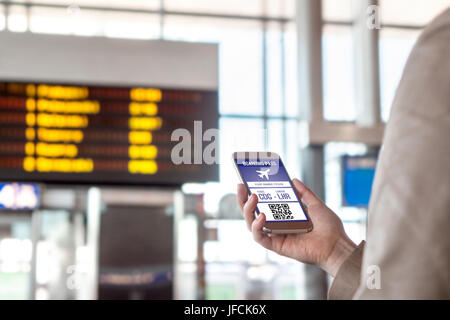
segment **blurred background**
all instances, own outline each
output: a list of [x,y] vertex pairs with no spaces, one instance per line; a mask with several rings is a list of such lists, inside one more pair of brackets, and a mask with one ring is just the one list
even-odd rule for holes
[[[346,231],[356,244],[365,239],[368,201],[377,155],[396,89],[409,53],[422,30],[431,19],[450,5],[449,0],[321,0],[182,0],[78,0],[0,1],[0,39],[2,48],[21,48],[43,36],[60,35],[72,41],[79,39],[107,39],[116,46],[160,40],[196,44],[212,44],[218,58],[212,62],[216,70],[205,64],[198,72],[216,80],[204,87],[215,94],[212,127],[217,122],[219,130],[219,165],[206,175],[194,174],[185,179],[164,183],[165,176],[153,183],[101,183],[94,178],[82,181],[58,179],[54,184],[43,174],[38,178],[9,178],[6,157],[9,149],[0,147],[0,217],[0,299],[325,299],[331,279],[318,269],[274,254],[254,244],[236,205],[235,192],[238,181],[230,160],[232,151],[272,150],[280,154],[291,176],[303,179],[343,220]],[[18,74],[0,73],[4,99],[12,83],[31,80]],[[33,83],[60,83],[61,79],[52,79],[47,73],[42,80],[33,75]],[[115,86],[130,87],[131,71],[127,81],[113,78]],[[366,22],[373,12],[379,27],[371,30]],[[83,85],[102,85],[97,78],[84,80]],[[0,49],[1,66],[7,66],[9,62]],[[188,76],[184,78],[182,90],[191,89]],[[6,100],[1,100],[0,112],[9,109]],[[0,123],[5,129],[7,116],[2,112]],[[25,40],[4,42],[23,34]],[[4,133],[1,143],[6,147],[9,140]],[[120,58],[132,60],[134,56],[121,54]],[[27,57],[33,60],[33,51],[30,47]],[[13,70],[20,70],[20,65],[8,65]],[[70,76],[62,84],[72,84]],[[74,65],[83,65],[84,57]],[[41,64],[37,56],[33,64]]]

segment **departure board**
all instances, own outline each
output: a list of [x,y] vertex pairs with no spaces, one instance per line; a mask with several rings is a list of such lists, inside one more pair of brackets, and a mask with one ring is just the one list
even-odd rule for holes
[[201,121],[203,132],[210,128],[218,128],[218,93],[213,90],[194,90],[137,86],[130,87],[54,83],[17,82],[0,81],[0,181],[25,181],[51,183],[104,184],[177,185],[187,182],[213,181],[218,179],[218,164],[174,164],[171,160],[171,150],[180,141],[171,141],[171,133],[178,128],[185,128],[194,136],[194,121]]

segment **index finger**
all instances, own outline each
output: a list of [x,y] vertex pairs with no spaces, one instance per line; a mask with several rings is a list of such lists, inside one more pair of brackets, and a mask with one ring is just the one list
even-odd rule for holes
[[245,204],[243,208],[243,215],[246,222],[247,226],[250,231],[252,230],[252,224],[255,219],[255,210],[257,205],[258,199],[256,195],[252,194],[249,198],[247,202]]
[[239,206],[242,211],[243,209],[245,204],[248,199],[248,192],[246,186],[243,184],[241,183],[237,185],[237,201]]

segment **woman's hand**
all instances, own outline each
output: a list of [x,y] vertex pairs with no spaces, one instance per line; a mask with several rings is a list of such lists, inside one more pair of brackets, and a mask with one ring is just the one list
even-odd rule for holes
[[301,262],[314,264],[320,267],[333,276],[335,276],[341,265],[354,250],[356,246],[348,237],[345,232],[341,221],[338,216],[325,205],[313,192],[297,179],[293,179],[293,184],[298,196],[307,208],[308,214],[313,224],[313,229],[310,233],[284,235],[280,234],[266,234],[262,229],[265,222],[265,216],[263,212],[256,219],[254,214],[258,200],[257,196],[253,194],[249,197],[245,185],[241,184],[238,185],[237,196],[238,201],[248,227],[252,233],[255,241],[265,248],[273,251],[281,255],[295,259]]

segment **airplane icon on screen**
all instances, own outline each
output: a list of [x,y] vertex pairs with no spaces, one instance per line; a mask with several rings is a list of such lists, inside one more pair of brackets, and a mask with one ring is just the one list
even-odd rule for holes
[[256,173],[257,171],[259,177],[261,178],[265,177],[268,181],[269,179],[268,174],[270,170],[270,168],[266,169],[268,170],[256,170]]

